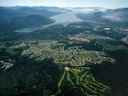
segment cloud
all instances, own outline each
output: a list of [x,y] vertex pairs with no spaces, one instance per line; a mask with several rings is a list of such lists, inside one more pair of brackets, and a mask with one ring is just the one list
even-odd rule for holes
[[46,0],[29,0],[35,3],[42,3],[48,1]]
[[80,7],[78,6],[85,7],[102,7],[111,8],[124,7],[128,7],[128,0],[0,0],[0,6],[14,6],[18,5],[31,6],[52,6],[67,7]]

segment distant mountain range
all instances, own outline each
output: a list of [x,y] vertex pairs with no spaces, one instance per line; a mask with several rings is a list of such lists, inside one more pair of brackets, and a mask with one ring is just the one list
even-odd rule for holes
[[[117,9],[108,9],[96,7],[83,8],[77,7],[79,8],[66,8],[48,7],[0,7],[0,13],[1,11],[0,18],[0,23],[2,27],[2,24],[9,24],[15,27],[16,27],[15,24],[23,26],[22,25],[22,24],[26,27],[31,27],[32,24],[32,28],[35,25],[44,25],[49,23],[49,22],[54,20],[55,21],[58,23],[67,23],[82,22],[91,21],[89,22],[96,21],[97,23],[97,19],[100,21],[99,19],[112,21],[115,22],[115,21],[119,22],[123,21],[127,21],[128,14],[128,10],[127,8]],[[26,21],[26,24],[23,23]],[[26,25],[28,26],[25,26]]]
[[[63,23],[68,22],[66,23],[81,22],[83,19],[83,22],[90,19],[90,20],[94,19],[93,20],[101,19],[115,21],[127,21],[128,14],[128,10],[127,8],[117,9],[108,9],[96,7],[83,8],[77,7],[79,8],[66,8],[48,7],[0,7],[0,13],[1,11],[0,18],[0,24],[7,24],[11,23],[13,26],[13,22],[15,24],[24,23],[24,21],[26,21],[26,25],[36,25],[34,24],[38,22],[38,25],[41,24],[41,21],[43,21],[42,24],[47,24],[49,21],[52,21],[52,19],[59,23]],[[33,20],[34,18],[35,20],[35,21]],[[45,18],[46,20],[44,20]],[[46,22],[47,20],[47,23]]]
[[[49,32],[54,31],[52,30],[58,31],[57,34],[55,32],[53,33],[57,35],[62,33],[60,31],[64,30],[61,28],[66,27],[68,29],[70,25],[78,25],[82,27],[78,29],[81,29],[85,27],[85,26],[89,24],[89,25],[93,26],[94,29],[98,28],[98,25],[106,27],[110,27],[114,26],[118,27],[118,28],[118,32],[122,32],[119,29],[127,29],[128,21],[127,16],[128,18],[128,8],[110,9],[101,8],[97,7],[89,7],[85,8],[83,7],[71,8],[67,8],[49,7],[0,7],[0,33],[3,37],[4,34],[12,34],[12,31],[14,34],[29,33],[35,33],[33,34],[44,32],[44,33],[49,35]],[[32,34],[28,35],[31,37],[36,36],[38,37],[40,35],[30,35]],[[60,26],[59,28],[58,30],[58,26]],[[84,27],[82,26],[83,24],[84,26]],[[116,29],[113,30],[115,30],[117,31]],[[46,32],[47,30],[47,34]]]

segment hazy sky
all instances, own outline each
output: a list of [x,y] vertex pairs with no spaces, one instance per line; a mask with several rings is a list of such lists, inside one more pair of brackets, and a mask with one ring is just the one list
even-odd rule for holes
[[0,6],[18,6],[16,5],[23,6],[51,6],[66,7],[100,7],[111,8],[124,7],[128,7],[128,0],[0,0]]

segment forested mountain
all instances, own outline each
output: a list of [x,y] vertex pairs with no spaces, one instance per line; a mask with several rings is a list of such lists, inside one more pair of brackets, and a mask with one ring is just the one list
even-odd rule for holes
[[20,7],[0,7],[0,96],[72,96],[70,95],[77,96],[128,96],[127,88],[128,90],[127,83],[128,81],[127,72],[128,64],[127,66],[128,48],[128,9],[126,8],[113,9],[109,9],[97,7],[89,7],[87,8],[83,7],[69,8],[47,7]]

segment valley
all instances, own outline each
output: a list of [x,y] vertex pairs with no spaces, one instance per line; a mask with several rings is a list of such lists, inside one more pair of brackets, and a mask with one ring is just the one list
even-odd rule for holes
[[127,33],[128,25],[128,21],[127,16],[128,8],[108,9],[96,7],[84,8],[70,8],[48,7],[20,7],[0,7],[0,68],[0,96],[72,96],[128,96],[128,88],[127,84],[128,80],[127,74],[128,62],[128,31]]

